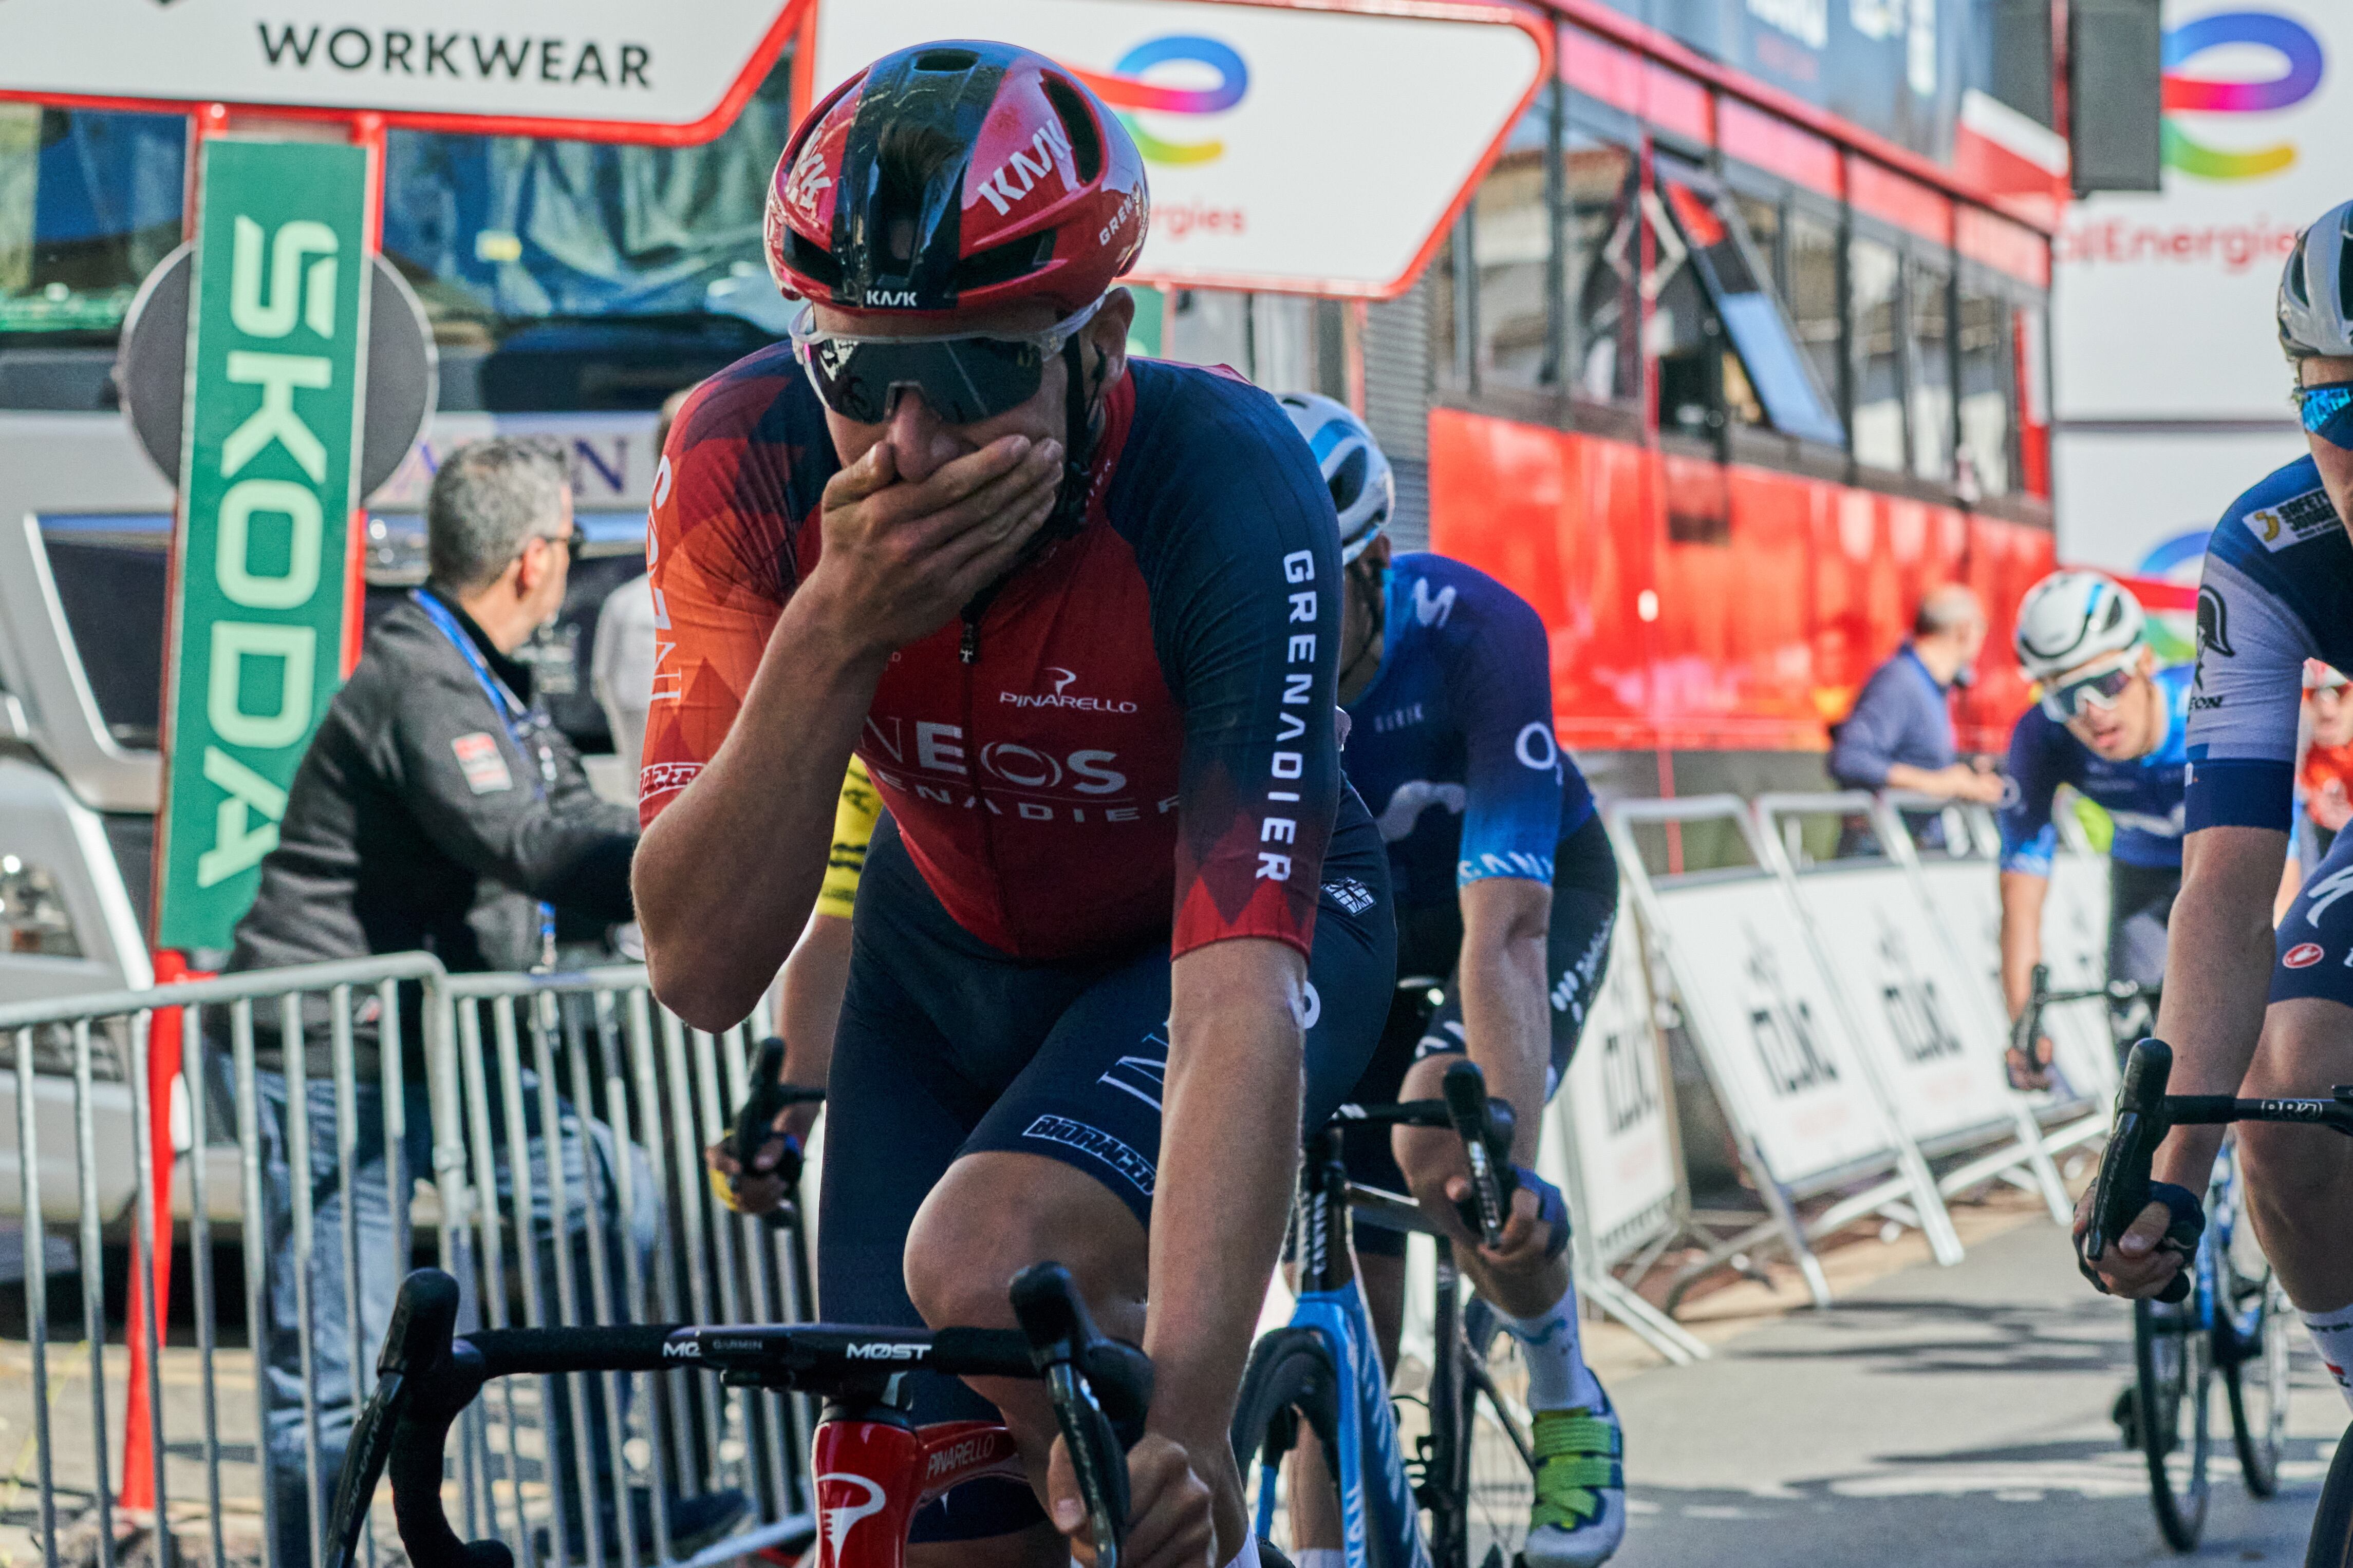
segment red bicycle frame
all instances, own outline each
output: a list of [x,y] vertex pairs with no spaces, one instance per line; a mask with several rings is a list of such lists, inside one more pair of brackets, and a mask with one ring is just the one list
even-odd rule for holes
[[918,1509],[964,1482],[992,1474],[1027,1479],[1012,1434],[1000,1424],[984,1421],[947,1422],[915,1427],[885,1420],[836,1417],[819,1425],[813,1438],[812,1452],[818,1568],[903,1568],[909,1527]]

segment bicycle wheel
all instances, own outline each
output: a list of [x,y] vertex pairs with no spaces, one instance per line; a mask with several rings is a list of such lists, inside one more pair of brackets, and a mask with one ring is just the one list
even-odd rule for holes
[[[2215,1331],[2216,1359],[2222,1372],[2241,1471],[2251,1494],[2268,1499],[2278,1490],[2278,1466],[2284,1444],[2293,1342],[2290,1305],[2266,1263],[2253,1277],[2242,1274],[2234,1258],[2222,1271],[2230,1291]],[[2233,1237],[2232,1253],[2240,1249],[2240,1237]]]
[[2202,1532],[2209,1498],[2211,1335],[2199,1321],[2195,1295],[2177,1307],[2141,1300],[2134,1305],[2138,1431],[2150,1478],[2153,1508],[2164,1540],[2177,1552],[2193,1551]]
[[[1298,1447],[1303,1418],[1317,1437],[1326,1479],[1336,1498],[1338,1405],[1342,1385],[1325,1340],[1311,1329],[1287,1328],[1268,1332],[1253,1347],[1238,1398],[1230,1438],[1244,1486],[1246,1510],[1253,1522],[1269,1524],[1269,1540],[1288,1553],[1293,1543],[1293,1514],[1282,1479],[1285,1462]],[[1278,1489],[1268,1519],[1261,1500],[1269,1484]]]
[[2305,1568],[2353,1568],[2353,1441],[2341,1440],[2325,1482],[2307,1549]]
[[1487,1304],[1473,1298],[1464,1313],[1462,1408],[1455,1417],[1469,1444],[1463,1504],[1466,1530],[1465,1568],[1513,1568],[1524,1546],[1535,1495],[1535,1459],[1525,1404],[1526,1376],[1518,1342],[1502,1331]]

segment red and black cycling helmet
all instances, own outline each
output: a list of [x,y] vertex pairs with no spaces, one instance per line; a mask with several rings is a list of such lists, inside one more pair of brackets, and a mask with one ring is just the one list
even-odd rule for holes
[[884,57],[840,85],[803,121],[776,164],[766,211],[765,243],[771,271],[785,292],[849,312],[945,314],[1039,299],[1064,318],[1093,303],[1133,265],[1147,229],[1148,196],[1142,158],[1126,129],[1074,75],[1039,54],[1003,43],[958,40],[919,45]]

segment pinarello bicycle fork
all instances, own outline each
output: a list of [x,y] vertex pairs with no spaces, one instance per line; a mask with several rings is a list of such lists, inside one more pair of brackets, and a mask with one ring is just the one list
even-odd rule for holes
[[818,1568],[903,1568],[909,1526],[919,1509],[959,1484],[987,1475],[1026,1479],[1012,1434],[1003,1425],[978,1420],[915,1426],[889,1407],[868,1407],[853,1411],[834,1405],[814,1435],[812,1452]]

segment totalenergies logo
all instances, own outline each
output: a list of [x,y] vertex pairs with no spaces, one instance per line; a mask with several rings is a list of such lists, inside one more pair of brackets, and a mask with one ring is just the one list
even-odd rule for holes
[[[1148,40],[1124,54],[1109,74],[1076,71],[1121,117],[1147,161],[1176,166],[1210,163],[1223,154],[1223,142],[1214,138],[1190,142],[1164,142],[1139,123],[1137,113],[1198,115],[1219,112],[1236,106],[1248,91],[1249,73],[1242,57],[1227,44],[1200,36],[1167,36]],[[1213,89],[1180,87],[1145,79],[1147,72],[1176,62],[1186,62],[1212,69],[1219,79]]]
[[[2233,181],[2263,177],[2291,167],[2297,156],[2295,145],[2284,142],[2249,152],[2222,151],[2197,142],[2183,129],[2177,116],[2185,112],[2241,114],[2274,111],[2297,104],[2316,91],[2323,77],[2324,55],[2319,41],[2307,28],[2284,16],[2268,12],[2243,11],[2212,14],[2168,30],[2164,37],[2162,150],[2166,165],[2210,181]],[[2276,54],[2286,68],[2259,80],[2237,80],[2181,74],[2184,67],[2209,51],[2233,46],[2251,47]]]

